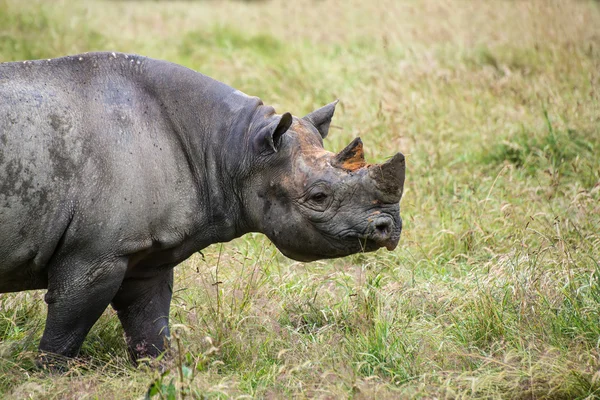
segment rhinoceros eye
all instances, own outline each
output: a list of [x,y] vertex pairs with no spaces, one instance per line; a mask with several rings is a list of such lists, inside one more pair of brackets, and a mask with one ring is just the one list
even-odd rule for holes
[[311,201],[317,203],[324,203],[327,199],[328,195],[326,193],[322,192],[319,192],[312,194],[310,198]]
[[314,186],[305,194],[303,203],[307,207],[313,210],[318,211],[323,211],[328,208],[331,203],[332,197],[331,188],[324,184],[321,183]]

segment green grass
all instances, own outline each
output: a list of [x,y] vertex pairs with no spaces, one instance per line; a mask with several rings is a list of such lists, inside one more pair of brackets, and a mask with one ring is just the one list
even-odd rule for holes
[[321,1],[67,2],[0,0],[0,61],[44,58],[95,50],[133,52],[186,65],[260,98],[278,109],[300,115],[340,97],[341,101],[325,147],[336,151],[360,134],[370,162],[379,162],[399,150],[407,155],[408,171],[402,210],[405,228],[398,250],[356,255],[333,261],[299,264],[286,259],[262,236],[255,233],[222,245],[213,245],[176,268],[176,291],[170,316],[174,334],[172,354],[160,361],[163,369],[145,366],[135,369],[128,362],[121,328],[113,311],[108,309],[87,337],[80,359],[67,374],[57,376],[35,369],[32,361],[44,326],[43,291],[0,295],[0,397],[5,398],[154,398],[309,398],[600,399],[600,40],[600,11],[597,1],[472,2],[425,0],[411,2]]

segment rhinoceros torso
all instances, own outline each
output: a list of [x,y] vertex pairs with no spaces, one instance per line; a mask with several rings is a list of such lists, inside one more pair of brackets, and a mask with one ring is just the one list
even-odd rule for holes
[[229,240],[245,232],[243,227],[234,226],[243,219],[226,199],[233,186],[226,161],[237,145],[234,124],[246,124],[261,103],[217,81],[171,63],[115,53],[101,53],[21,63],[0,64],[0,239],[0,292],[47,287],[47,266],[58,249],[85,248],[91,258],[94,252],[129,258],[129,274],[142,273],[152,266],[180,262],[196,251],[212,243]]

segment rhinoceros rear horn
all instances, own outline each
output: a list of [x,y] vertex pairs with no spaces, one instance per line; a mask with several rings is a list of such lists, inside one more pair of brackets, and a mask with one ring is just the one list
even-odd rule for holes
[[332,118],[334,114],[335,108],[339,100],[337,100],[312,112],[302,118],[304,120],[310,123],[317,129],[323,139],[327,136]]
[[369,177],[374,180],[376,188],[379,190],[386,200],[397,202],[401,200],[405,178],[405,158],[402,153],[398,153],[383,164],[369,166]]
[[363,146],[362,140],[358,137],[347,146],[344,149],[334,156],[330,164],[335,167],[344,169],[349,171],[353,171],[361,168],[366,165],[364,157]]

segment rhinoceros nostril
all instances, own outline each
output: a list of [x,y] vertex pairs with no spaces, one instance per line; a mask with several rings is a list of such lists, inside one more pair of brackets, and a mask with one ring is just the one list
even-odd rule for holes
[[380,220],[376,222],[375,227],[375,233],[382,237],[387,237],[390,235],[392,228],[392,222],[386,219],[382,220]]

